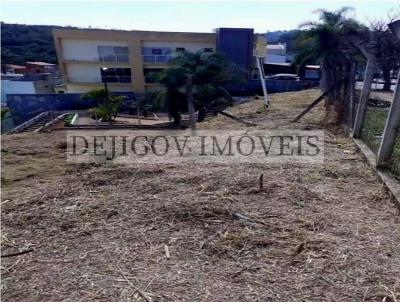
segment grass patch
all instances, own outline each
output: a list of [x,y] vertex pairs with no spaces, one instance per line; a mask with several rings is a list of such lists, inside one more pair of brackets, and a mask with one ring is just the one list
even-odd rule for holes
[[70,126],[73,119],[75,115],[75,113],[70,113],[72,114],[68,114],[64,119],[65,126]]
[[[385,127],[386,120],[388,115],[388,111],[374,108],[368,108],[361,135],[362,139],[375,154],[377,154],[379,149],[380,144],[382,135]],[[396,178],[400,178],[400,135],[398,134],[394,148],[391,162],[388,168],[393,174]]]

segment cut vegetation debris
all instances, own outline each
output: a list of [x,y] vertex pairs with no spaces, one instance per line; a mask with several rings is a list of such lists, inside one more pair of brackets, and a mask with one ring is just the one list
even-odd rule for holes
[[[3,166],[2,255],[33,249],[31,253],[2,259],[2,298],[6,301],[325,301],[400,301],[400,218],[385,189],[372,170],[365,162],[350,139],[334,126],[326,126],[325,163],[318,165],[281,164],[269,165],[254,164],[242,165],[195,164],[118,166],[110,164],[84,165],[67,165],[65,160],[64,133],[59,130],[48,134],[20,134],[3,137],[2,156]],[[265,113],[262,102],[256,101],[229,108],[227,112],[256,124],[259,129],[320,129],[327,118],[321,103],[297,123],[289,122],[321,93],[316,89],[300,92],[271,95],[271,110]],[[203,129],[241,129],[242,125],[226,117],[219,116],[198,126]]]

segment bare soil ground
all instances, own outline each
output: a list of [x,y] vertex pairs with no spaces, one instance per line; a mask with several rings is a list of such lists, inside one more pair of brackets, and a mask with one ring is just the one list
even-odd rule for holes
[[[386,190],[347,136],[339,129],[331,125],[326,127],[325,163],[318,165],[250,165],[184,164],[121,166],[110,164],[67,164],[65,158],[65,133],[60,131],[44,134],[23,134],[2,137],[2,220],[1,255],[32,248],[34,252],[2,259],[2,301],[387,301],[400,301],[400,217]],[[324,116],[322,104],[297,124],[289,124],[290,120],[318,95],[317,89],[302,92],[277,94],[271,97],[272,109],[265,113],[259,100],[228,109],[234,114],[257,123],[260,129],[321,129]],[[202,124],[199,128],[240,129],[241,125],[222,116]],[[258,178],[264,173],[264,189],[258,190]],[[234,213],[251,217],[252,221],[236,219]],[[170,259],[166,257],[165,246],[169,248]]]

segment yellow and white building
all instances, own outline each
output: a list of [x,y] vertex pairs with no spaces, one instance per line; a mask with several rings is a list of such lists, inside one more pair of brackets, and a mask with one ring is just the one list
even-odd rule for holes
[[54,29],[53,34],[61,73],[68,93],[83,93],[93,89],[103,87],[105,81],[112,92],[134,92],[141,93],[155,89],[159,86],[151,75],[167,67],[172,56],[182,50],[212,52],[216,51],[217,33],[194,33],[172,32],[128,31],[106,30],[80,30]]

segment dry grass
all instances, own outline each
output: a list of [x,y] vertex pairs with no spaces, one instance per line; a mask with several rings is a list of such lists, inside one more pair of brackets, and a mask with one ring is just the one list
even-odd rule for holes
[[[2,255],[31,247],[36,251],[19,257],[5,258],[2,262],[2,298],[8,301],[287,301],[400,301],[400,219],[383,186],[347,137],[336,127],[328,126],[326,136],[326,162],[322,165],[217,165],[197,166],[192,164],[119,166],[108,164],[86,165],[67,165],[65,161],[64,134],[60,132],[30,136],[18,135],[3,137]],[[235,106],[230,111],[256,123],[263,129],[289,128],[318,129],[324,116],[322,107],[306,116],[301,123],[293,125],[288,123],[319,91],[310,91],[272,95],[272,111],[263,113],[260,101]],[[202,124],[200,128],[239,128],[243,126],[221,116]],[[264,188],[259,191],[258,182],[260,173],[264,173]],[[170,258],[166,258],[165,245],[169,249]],[[250,219],[239,219],[238,213]]]

